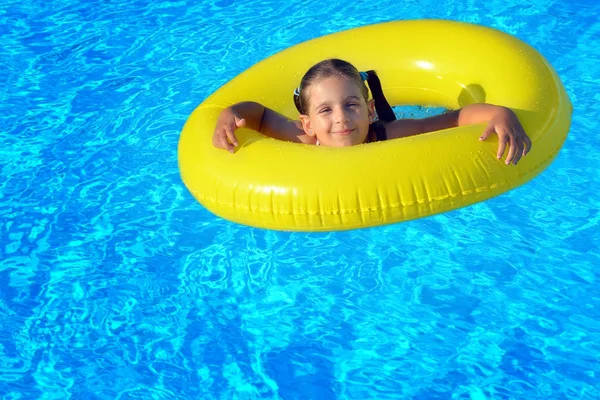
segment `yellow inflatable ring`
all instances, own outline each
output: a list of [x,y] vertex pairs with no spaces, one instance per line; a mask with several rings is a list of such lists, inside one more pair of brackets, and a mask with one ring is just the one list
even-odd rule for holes
[[[569,130],[572,108],[564,87],[551,65],[534,49],[513,36],[482,26],[442,20],[416,20],[377,24],[328,35],[293,46],[256,64],[229,82],[205,100],[191,115],[185,125],[179,141],[179,165],[182,179],[195,198],[211,212],[229,220],[256,227],[281,230],[320,231],[359,228],[415,219],[451,210],[491,198],[529,181],[549,165],[559,152]],[[515,111],[533,143],[532,151],[515,166],[507,166],[496,158],[497,135],[483,142],[477,140],[485,125],[454,128],[407,138],[343,148],[331,148],[278,141],[246,128],[236,131],[240,145],[234,154],[212,147],[212,136],[219,113],[226,107],[240,101],[256,101],[293,119],[298,117],[293,101],[293,92],[305,71],[314,64],[327,58],[339,58],[351,62],[360,70],[374,69],[378,72],[385,95],[391,105],[432,105],[455,109],[471,103],[485,102],[509,107]]]

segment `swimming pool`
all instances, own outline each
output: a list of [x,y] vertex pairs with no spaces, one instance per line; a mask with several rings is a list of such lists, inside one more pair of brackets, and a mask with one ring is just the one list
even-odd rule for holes
[[[593,1],[513,2],[345,2],[224,0],[198,3],[92,2],[82,0],[45,3],[26,1],[0,4],[0,80],[7,83],[0,91],[2,173],[0,207],[0,392],[2,399],[33,398],[141,398],[424,399],[439,398],[492,399],[598,398],[600,338],[599,228],[600,184],[598,127],[600,67],[598,7]],[[331,233],[281,233],[239,226],[213,216],[196,203],[180,181],[175,152],[180,129],[195,106],[225,82],[254,63],[293,44],[331,32],[381,21],[428,17],[475,22],[511,33],[537,48],[556,67],[575,106],[569,139],[555,162],[535,180],[507,194],[467,208],[429,218],[377,228]]]

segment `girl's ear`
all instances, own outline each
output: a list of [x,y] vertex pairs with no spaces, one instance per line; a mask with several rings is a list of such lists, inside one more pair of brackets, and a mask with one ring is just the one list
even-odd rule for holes
[[303,129],[306,134],[312,137],[316,135],[315,134],[312,128],[312,124],[308,116],[303,114],[302,113],[299,117],[302,124]]
[[367,102],[368,113],[369,119],[371,123],[376,119],[377,115],[375,109],[375,104],[373,99],[372,99]]

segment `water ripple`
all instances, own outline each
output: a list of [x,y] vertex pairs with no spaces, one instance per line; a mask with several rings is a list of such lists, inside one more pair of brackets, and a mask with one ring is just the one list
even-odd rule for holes
[[[600,337],[598,284],[600,199],[597,128],[599,67],[597,5],[587,2],[434,2],[336,3],[214,0],[202,2],[74,1],[60,2],[6,2],[0,6],[0,121],[0,320],[0,392],[4,398],[336,398],[420,399],[441,398],[600,398],[596,383]],[[328,33],[380,21],[425,17],[471,21],[512,33],[539,49],[557,69],[574,104],[572,131],[556,161],[534,181],[489,201],[441,215],[397,225],[335,233],[272,232],[235,225],[212,215],[193,200],[178,177],[176,148],[180,130],[195,106],[227,81],[261,59],[297,43]],[[441,110],[397,108],[400,117],[426,116]]]

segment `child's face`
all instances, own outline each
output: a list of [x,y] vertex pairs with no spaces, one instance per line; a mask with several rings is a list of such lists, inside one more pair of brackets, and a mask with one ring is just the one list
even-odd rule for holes
[[350,80],[342,76],[333,76],[318,81],[307,88],[309,92],[309,104],[308,115],[300,115],[305,132],[311,136],[316,136],[321,145],[337,147],[349,146],[364,143],[368,133],[370,120],[374,115],[374,105],[372,101],[367,104],[358,86]]

